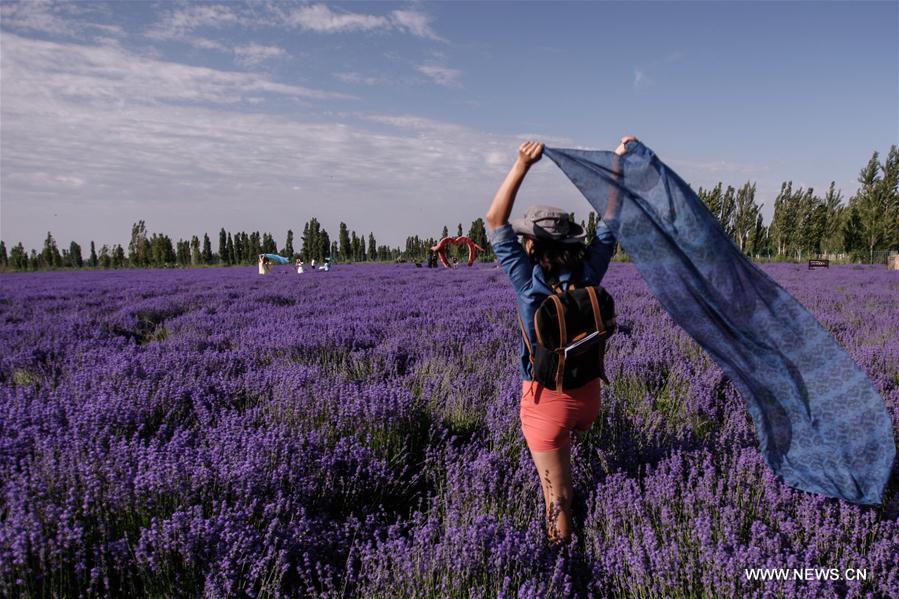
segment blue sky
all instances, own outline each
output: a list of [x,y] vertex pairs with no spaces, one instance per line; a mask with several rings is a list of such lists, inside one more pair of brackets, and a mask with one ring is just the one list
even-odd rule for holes
[[[899,2],[882,2],[380,3],[228,2],[0,3],[0,237],[38,249],[49,229],[61,244],[126,243],[132,221],[145,218],[149,230],[179,237],[220,229],[272,231],[281,244],[289,227],[297,232],[315,215],[333,235],[340,220],[361,234],[373,231],[379,243],[402,244],[406,234],[432,235],[482,216],[524,139],[537,138],[549,145],[612,149],[622,135],[634,133],[694,187],[755,181],[767,219],[782,180],[823,192],[833,179],[846,199],[857,190],[856,176],[875,150],[884,153],[899,140]],[[587,204],[554,165],[544,160],[533,170],[521,191],[517,214],[530,203],[555,203],[586,217]]]

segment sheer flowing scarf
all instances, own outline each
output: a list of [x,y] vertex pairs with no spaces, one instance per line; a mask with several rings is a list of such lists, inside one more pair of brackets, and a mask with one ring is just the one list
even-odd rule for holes
[[772,470],[795,488],[861,504],[880,504],[896,453],[890,416],[873,383],[816,318],[785,290],[744,256],[692,189],[643,144],[633,140],[622,158],[612,152],[546,148],[543,152],[560,167],[609,226],[647,284],[674,321],[705,349],[736,386],[755,424],[762,453]]

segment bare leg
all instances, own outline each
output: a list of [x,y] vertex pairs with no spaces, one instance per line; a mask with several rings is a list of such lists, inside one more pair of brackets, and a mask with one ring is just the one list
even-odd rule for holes
[[555,543],[567,541],[571,534],[571,502],[573,491],[571,483],[570,456],[570,446],[558,450],[543,452],[530,452],[540,477],[545,502],[547,518],[547,529],[549,540]]

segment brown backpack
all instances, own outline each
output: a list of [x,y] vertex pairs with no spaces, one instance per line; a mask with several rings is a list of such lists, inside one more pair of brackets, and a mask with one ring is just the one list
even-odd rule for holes
[[521,330],[530,356],[533,378],[550,390],[564,390],[577,388],[598,377],[608,385],[604,367],[605,341],[616,331],[616,320],[613,297],[600,285],[576,288],[572,283],[564,290],[557,286],[554,293],[545,299],[535,313],[534,320],[537,342],[532,345],[521,322]]

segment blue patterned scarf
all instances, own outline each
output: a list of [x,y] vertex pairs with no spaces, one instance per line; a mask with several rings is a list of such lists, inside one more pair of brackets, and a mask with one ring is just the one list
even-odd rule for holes
[[704,348],[733,382],[755,422],[761,450],[769,466],[792,487],[861,504],[880,504],[896,452],[891,421],[881,397],[868,377],[807,309],[742,254],[692,189],[645,145],[635,141],[627,143],[628,152],[621,158],[611,152],[546,148],[544,152],[575,184],[614,233],[652,292],[676,323]]

